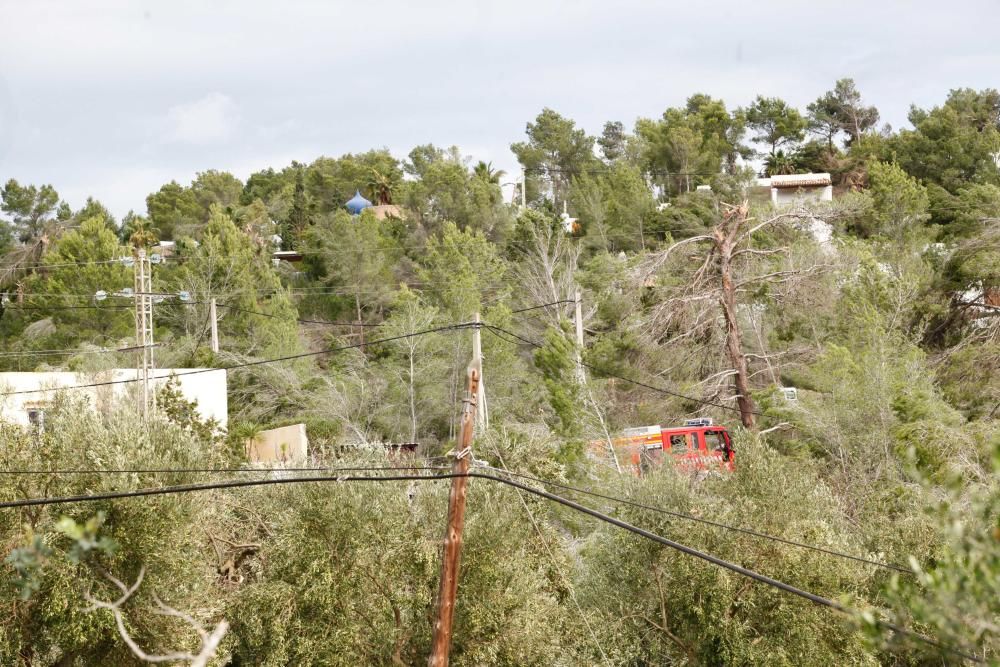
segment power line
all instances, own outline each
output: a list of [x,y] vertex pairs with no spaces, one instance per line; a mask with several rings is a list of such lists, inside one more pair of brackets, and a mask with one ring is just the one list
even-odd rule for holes
[[247,468],[228,467],[222,468],[155,468],[89,469],[85,468],[0,470],[0,475],[85,475],[94,474],[107,475],[130,474],[190,474],[230,473],[342,472],[368,471],[413,470],[449,470],[448,466],[387,466],[341,467],[315,466],[317,467],[281,467]]
[[[0,351],[0,358],[10,358],[44,356],[63,356],[81,354],[103,354],[131,352],[139,349],[143,349],[143,346],[129,346],[129,347],[113,349],[109,348],[87,349],[35,350],[24,350]],[[156,344],[150,347],[163,347],[163,344]]]
[[[723,409],[741,413],[739,408],[708,400],[698,398],[660,387],[654,386],[637,380],[607,372],[606,370],[581,360],[574,360],[574,363],[607,377],[613,378],[664,394],[705,405],[709,405]],[[502,340],[509,342],[515,342],[505,339],[501,334],[505,334],[537,349],[543,347],[543,345],[503,328],[485,323],[481,325]],[[749,411],[751,415],[766,416],[763,412],[756,411]]]
[[[501,482],[516,487],[583,513],[681,552],[690,555],[772,587],[848,615],[856,614],[858,612],[833,600],[814,594],[781,581],[661,536],[610,516],[560,496],[513,481],[494,476],[474,473],[468,473],[472,477],[479,477]],[[984,661],[966,652],[945,646],[938,641],[888,621],[876,620],[875,623],[900,635],[920,641],[936,648],[962,657],[975,662]]]
[[[170,377],[177,377],[219,371],[226,371],[323,355],[358,348],[367,345],[381,344],[428,334],[465,329],[475,326],[475,323],[462,323],[443,326],[425,330],[362,343],[357,343],[277,358],[258,360],[219,367],[197,369],[173,373]],[[53,388],[43,388],[0,393],[3,397],[28,394],[105,386],[140,382],[142,378],[126,378],[126,379],[107,381]]]
[[[527,175],[532,175],[537,176],[551,174],[567,174],[572,176],[584,174],[597,175],[601,175],[614,173],[613,169],[602,168],[568,169],[560,168],[537,167],[535,168],[525,168],[524,171]],[[678,172],[662,170],[642,170],[643,175],[658,176],[719,176],[726,175],[718,171],[712,172]]]
[[511,311],[512,314],[516,314],[558,305],[575,303],[575,300],[560,300],[547,303],[534,306],[517,309]]
[[[34,498],[0,502],[0,509],[5,509],[154,496],[224,489],[299,483],[342,482],[366,482],[444,480],[462,476],[485,479],[511,486],[562,505],[660,544],[811,602],[852,616],[856,611],[835,601],[804,590],[715,556],[661,536],[565,498],[512,480],[487,474],[471,472],[467,473],[445,473],[433,475],[339,476],[320,476],[294,477],[258,480],[233,480],[205,483],[58,497]],[[977,657],[956,649],[948,647],[935,640],[888,621],[876,620],[876,624],[901,636],[908,637],[975,662],[984,662]]]
[[280,478],[248,480],[235,480],[157,487],[127,491],[119,491],[58,497],[34,498],[0,502],[0,509],[4,509],[100,501],[185,493],[235,488],[278,485],[305,482],[388,481],[406,481],[430,479],[449,479],[456,476],[451,473],[432,476],[422,475],[357,476],[297,476]]
[[[134,306],[130,305],[102,304],[77,304],[75,305],[58,305],[48,306],[34,305],[22,306],[4,305],[1,310],[22,311],[51,311],[84,309],[97,310],[134,310]],[[159,308],[169,306],[182,306],[205,305],[207,301],[164,301],[155,305]],[[26,295],[26,298],[41,297],[55,297],[59,295],[32,294],[34,295]],[[84,295],[61,295],[66,296],[81,297]],[[109,295],[110,299],[116,295]]]
[[[378,327],[385,325],[382,323],[347,322],[337,321],[326,321],[296,318],[295,321],[299,323],[335,326],[347,326]],[[218,307],[237,312],[276,319],[287,319],[282,316],[264,312],[241,308],[235,306],[223,304],[218,304]]]
[[496,472],[534,481],[546,485],[634,507],[727,530],[738,532],[788,545],[807,549],[833,556],[847,559],[878,567],[889,569],[911,575],[913,574],[911,570],[895,564],[876,561],[821,547],[791,540],[749,529],[701,518],[690,514],[673,511],[632,501],[627,499],[616,497],[519,473],[499,469],[491,466],[490,468]]

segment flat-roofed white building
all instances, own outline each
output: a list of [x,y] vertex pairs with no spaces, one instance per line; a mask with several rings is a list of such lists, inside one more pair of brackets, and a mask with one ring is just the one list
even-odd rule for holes
[[[115,369],[96,372],[0,372],[0,420],[23,425],[38,425],[44,422],[44,414],[59,390],[74,387],[71,392],[84,394],[97,410],[136,409],[136,391],[141,388],[136,369]],[[225,369],[187,369],[156,369],[154,382],[157,389],[162,388],[171,376],[176,377],[176,386],[185,399],[193,402],[200,417],[205,420],[213,419],[224,429],[228,424],[227,374]]]
[[832,181],[830,173],[811,173],[807,174],[773,175],[769,180],[771,200],[774,205],[787,205],[805,202],[826,201],[832,201],[833,195]]

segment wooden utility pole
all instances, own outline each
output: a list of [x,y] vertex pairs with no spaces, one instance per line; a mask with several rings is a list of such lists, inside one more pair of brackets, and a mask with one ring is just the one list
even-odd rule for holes
[[215,298],[210,298],[210,312],[211,334],[211,349],[213,353],[219,353],[219,343],[217,321],[217,307]]
[[432,650],[428,662],[429,667],[448,667],[463,534],[467,491],[469,463],[472,456],[471,449],[477,409],[477,400],[482,368],[481,358],[474,355],[467,372],[467,395],[463,402],[459,439],[454,454],[452,473],[458,475],[452,479],[448,508],[447,527],[445,536],[435,620],[433,628]]

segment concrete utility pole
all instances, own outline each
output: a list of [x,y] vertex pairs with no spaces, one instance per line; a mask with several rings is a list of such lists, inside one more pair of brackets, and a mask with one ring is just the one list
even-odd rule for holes
[[219,353],[219,343],[217,321],[217,312],[216,299],[211,297],[210,302],[211,341],[211,349],[213,353]]
[[522,210],[526,208],[526,171],[524,167],[522,167],[521,172],[521,208]]
[[575,311],[575,322],[576,340],[578,348],[582,351],[584,344],[584,335],[582,313],[582,292],[578,287],[575,291],[574,299]]
[[136,260],[134,264],[134,289],[135,317],[137,356],[137,380],[142,383],[140,394],[140,409],[145,419],[149,417],[151,404],[155,414],[155,388],[150,392],[150,380],[155,381],[155,365],[153,353],[153,302],[150,259],[143,248],[136,250]]
[[[489,426],[489,419],[484,379],[480,370],[477,410],[475,414],[476,418],[475,423],[477,428],[480,429],[480,433]],[[473,358],[482,359],[481,334],[480,315],[477,311],[475,315],[474,320],[477,326],[473,328]]]
[[462,543],[468,479],[469,462],[472,457],[471,447],[476,416],[477,400],[482,367],[481,358],[475,355],[467,370],[467,395],[464,400],[458,444],[454,453],[455,458],[452,468],[452,473],[460,476],[453,478],[449,497],[448,520],[443,552],[435,621],[433,628],[432,650],[428,662],[429,667],[448,667]]

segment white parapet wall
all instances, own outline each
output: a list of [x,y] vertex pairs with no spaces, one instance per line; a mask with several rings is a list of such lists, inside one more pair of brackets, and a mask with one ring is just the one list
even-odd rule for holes
[[[0,372],[0,420],[23,425],[30,425],[37,419],[36,415],[50,405],[59,390],[84,395],[97,410],[125,410],[137,407],[137,393],[140,388],[136,369],[115,369],[97,372]],[[176,377],[176,385],[184,399],[195,403],[197,412],[202,419],[214,419],[221,428],[226,428],[228,420],[227,376],[226,369],[156,369],[154,384],[158,388],[165,386],[171,376]]]

